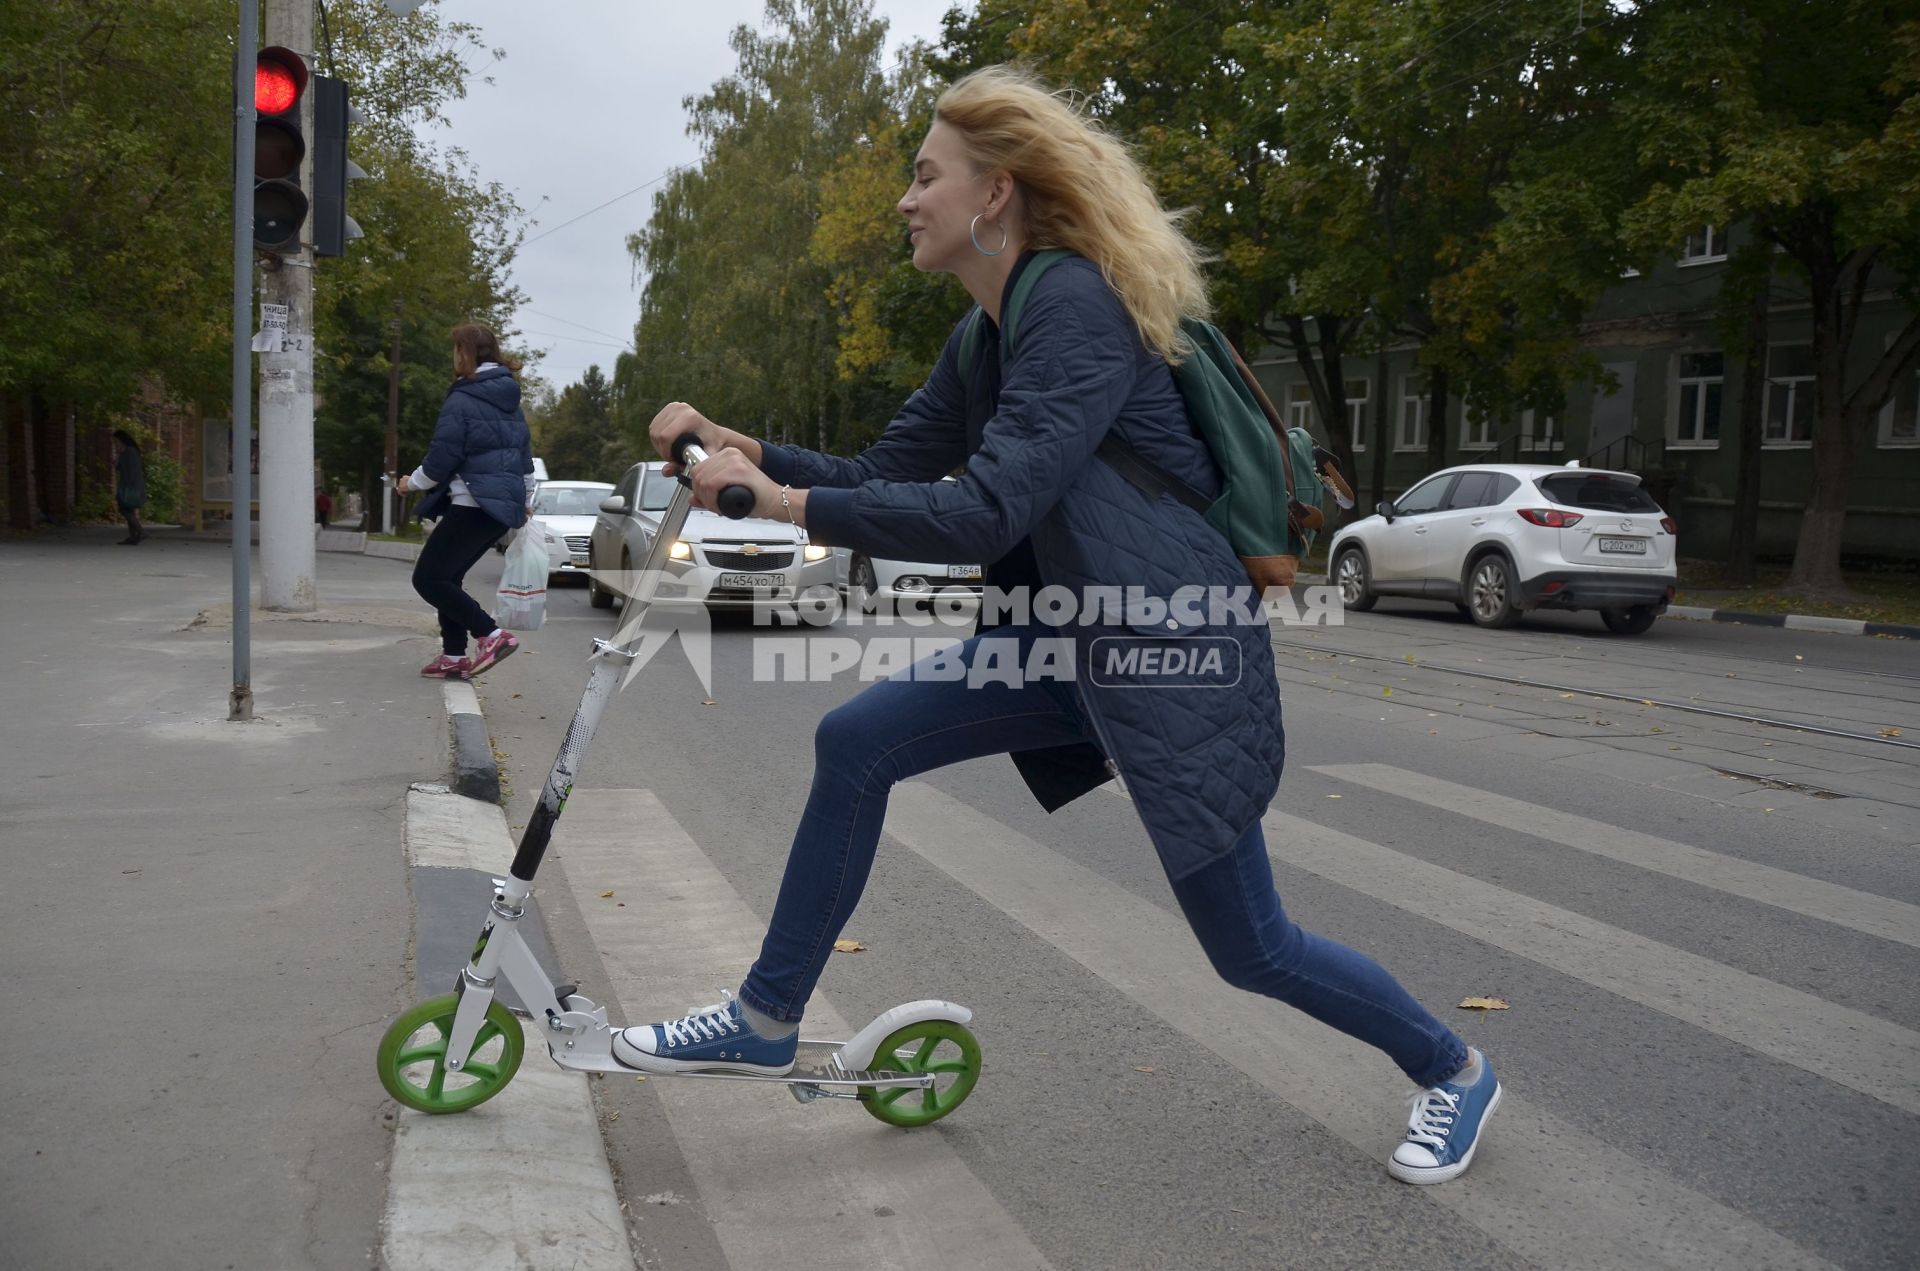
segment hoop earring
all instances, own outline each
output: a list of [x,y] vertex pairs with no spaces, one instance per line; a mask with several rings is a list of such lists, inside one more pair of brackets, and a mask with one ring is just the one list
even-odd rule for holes
[[970,238],[974,247],[984,256],[994,257],[1004,252],[1007,246],[1008,237],[1007,230],[1004,224],[1000,225],[1002,232],[1002,242],[996,250],[989,251],[980,244],[977,235],[977,224],[987,214],[983,211],[975,216],[970,224]]

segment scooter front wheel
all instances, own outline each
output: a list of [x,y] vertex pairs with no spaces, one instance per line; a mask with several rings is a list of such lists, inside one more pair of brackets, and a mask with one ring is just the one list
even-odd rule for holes
[[446,1068],[446,1049],[460,998],[450,993],[423,1002],[398,1017],[384,1034],[377,1051],[377,1067],[383,1087],[401,1104],[425,1113],[439,1114],[466,1111],[486,1101],[506,1086],[517,1071],[524,1054],[524,1034],[518,1020],[497,1001],[490,1004],[467,1063],[459,1071]]
[[862,1104],[871,1115],[889,1124],[909,1128],[929,1124],[952,1112],[969,1096],[981,1072],[981,1051],[976,1038],[967,1028],[951,1020],[931,1019],[907,1025],[889,1035],[878,1046],[869,1070],[935,1074],[934,1084],[922,1090],[907,1088],[866,1088],[859,1091]]

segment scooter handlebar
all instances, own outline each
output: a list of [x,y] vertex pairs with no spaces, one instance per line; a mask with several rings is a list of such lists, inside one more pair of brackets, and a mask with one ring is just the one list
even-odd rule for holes
[[[751,514],[755,501],[752,490],[745,485],[735,484],[723,488],[718,499],[718,510],[725,518],[737,520],[746,518]],[[675,440],[672,446],[674,460],[682,469],[679,479],[689,485],[688,473],[710,456],[697,441],[697,434],[689,433]]]

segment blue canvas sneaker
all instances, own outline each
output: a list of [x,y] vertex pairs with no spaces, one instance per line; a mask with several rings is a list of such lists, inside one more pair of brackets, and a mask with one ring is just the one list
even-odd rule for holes
[[616,1035],[612,1043],[613,1054],[623,1064],[644,1072],[725,1071],[783,1077],[793,1069],[798,1041],[798,1031],[779,1041],[765,1040],[741,1015],[739,1005],[729,992],[722,991],[722,1002],[694,1009],[682,1018],[655,1025],[628,1027]]
[[1412,1095],[1408,1134],[1390,1158],[1388,1170],[1395,1179],[1415,1185],[1447,1182],[1468,1170],[1485,1125],[1500,1103],[1501,1088],[1489,1060],[1481,1054],[1479,1079],[1468,1085],[1445,1082]]

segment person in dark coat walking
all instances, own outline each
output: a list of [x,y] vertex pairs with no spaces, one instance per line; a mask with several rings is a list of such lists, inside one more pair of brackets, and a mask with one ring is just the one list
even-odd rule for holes
[[[692,475],[695,502],[710,508],[724,486],[744,484],[755,494],[753,515],[791,521],[828,543],[894,559],[989,563],[991,589],[1064,590],[1078,614],[1050,626],[1040,603],[976,634],[956,651],[879,682],[824,717],[815,736],[815,775],[762,950],[737,993],[679,1019],[622,1030],[613,1046],[623,1063],[648,1071],[725,1070],[784,1075],[794,1064],[798,1019],[869,876],[891,786],[921,771],[1005,752],[1049,811],[1119,775],[1201,945],[1228,984],[1282,1001],[1383,1051],[1416,1085],[1408,1131],[1387,1164],[1396,1179],[1441,1183],[1465,1171],[1500,1091],[1491,1066],[1369,957],[1293,925],[1277,897],[1260,825],[1283,766],[1284,738],[1266,613],[1215,599],[1249,592],[1248,575],[1225,539],[1185,503],[1144,492],[1096,453],[1108,436],[1210,498],[1222,488],[1219,470],[1190,422],[1168,366],[1188,353],[1179,324],[1208,311],[1199,255],[1122,146],[1022,72],[989,67],[946,91],[899,206],[917,268],[954,273],[982,310],[976,364],[962,366],[963,319],[927,379],[871,448],[852,460],[754,440],[672,402],[651,425],[660,453],[691,432],[713,457]],[[996,322],[1026,262],[1043,247],[1075,253],[1036,278],[1011,353],[1003,354]],[[1136,652],[1117,662],[1102,646]]]
[[[476,324],[463,324],[453,330],[455,380],[444,403],[425,459],[414,472],[398,479],[399,492],[428,491],[414,512],[421,519],[439,518],[416,563],[412,578],[416,591],[437,610],[443,641],[442,653],[422,668],[422,676],[463,680],[483,672],[518,649],[517,638],[498,627],[489,613],[464,590],[464,575],[501,536],[526,523],[535,485],[530,432],[523,414],[517,364],[504,357],[494,331]],[[469,636],[477,642],[472,657],[467,652]]]
[[128,535],[118,545],[137,545],[147,536],[138,514],[146,501],[143,454],[139,445],[127,431],[117,429],[112,433],[116,446],[116,504],[128,527]]

